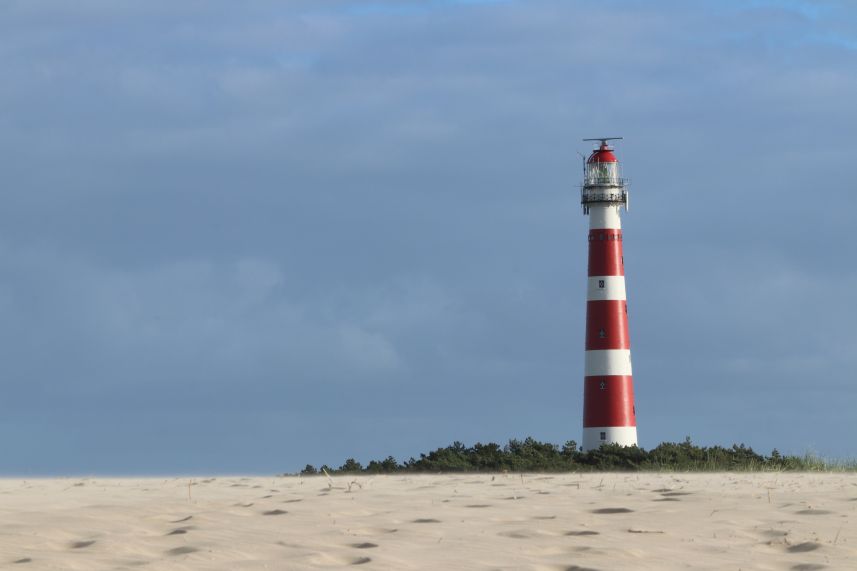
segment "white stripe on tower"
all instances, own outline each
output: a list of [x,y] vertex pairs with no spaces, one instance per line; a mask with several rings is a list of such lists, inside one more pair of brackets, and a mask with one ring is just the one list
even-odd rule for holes
[[626,300],[625,280],[624,276],[593,276],[588,278],[587,301],[604,300]]
[[[636,426],[610,426],[608,427],[585,427],[583,430],[583,446],[584,450],[589,450],[597,448],[605,442],[617,444],[624,446],[634,446],[638,443]],[[602,432],[604,437],[602,439]]]
[[621,222],[618,205],[606,204],[595,204],[590,207],[590,222],[589,226],[590,230],[599,229],[621,229]]
[[632,376],[632,370],[631,358],[629,349],[610,349],[606,350],[589,350],[585,351],[585,377],[600,376]]

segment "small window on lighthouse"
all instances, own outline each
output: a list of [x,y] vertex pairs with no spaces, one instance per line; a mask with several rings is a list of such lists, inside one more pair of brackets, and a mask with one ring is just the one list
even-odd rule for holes
[[598,287],[602,289],[605,287],[605,281],[603,280],[598,280]]
[[606,432],[600,432],[600,440],[606,440]]

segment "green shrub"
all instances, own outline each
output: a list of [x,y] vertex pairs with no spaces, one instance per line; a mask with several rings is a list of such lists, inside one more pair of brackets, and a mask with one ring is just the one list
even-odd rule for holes
[[[604,445],[597,449],[582,452],[575,441],[568,441],[561,447],[528,437],[523,440],[511,439],[504,447],[494,443],[477,443],[470,448],[457,440],[452,445],[419,455],[419,459],[411,458],[400,465],[392,455],[383,460],[372,460],[364,467],[353,458],[348,458],[336,471],[324,465],[320,470],[330,473],[379,473],[419,472],[431,473],[454,472],[556,472],[589,471],[773,471],[840,470],[857,471],[857,461],[829,462],[809,454],[802,456],[784,455],[774,448],[770,456],[761,455],[742,443],[731,447],[694,445],[689,436],[681,443],[664,442],[649,451],[636,446],[626,447],[616,444]],[[312,465],[308,465],[300,473],[309,475],[319,473]]]

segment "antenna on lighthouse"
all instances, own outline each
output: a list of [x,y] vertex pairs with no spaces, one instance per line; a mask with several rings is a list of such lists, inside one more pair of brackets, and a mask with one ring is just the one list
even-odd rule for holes
[[603,145],[607,146],[607,141],[612,140],[623,140],[623,137],[599,137],[597,138],[586,138],[581,140],[586,141],[600,141]]
[[583,154],[578,151],[577,150],[577,154],[581,157],[583,170],[585,174],[585,171],[586,161],[587,157]]

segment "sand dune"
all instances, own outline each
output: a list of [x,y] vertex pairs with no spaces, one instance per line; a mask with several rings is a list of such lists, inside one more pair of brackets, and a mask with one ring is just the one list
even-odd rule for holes
[[0,479],[0,569],[100,570],[105,569],[211,570],[340,568],[358,566],[362,569],[515,569],[541,571],[654,569],[857,570],[857,474],[769,474],[752,474],[424,475],[311,477],[131,479]]

